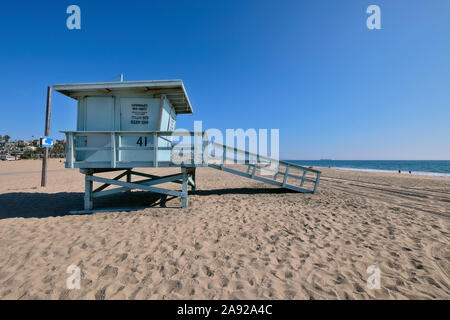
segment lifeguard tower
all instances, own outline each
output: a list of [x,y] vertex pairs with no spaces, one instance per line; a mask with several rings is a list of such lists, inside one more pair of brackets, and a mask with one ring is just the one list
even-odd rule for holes
[[[182,207],[188,206],[188,186],[195,190],[196,186],[195,175],[195,168],[206,166],[300,192],[314,193],[317,189],[320,176],[320,171],[273,159],[209,141],[205,132],[174,132],[178,114],[192,114],[193,110],[182,81],[178,80],[164,80],[162,81],[136,81],[54,85],[52,89],[78,101],[77,116],[77,131],[63,131],[66,135],[66,168],[79,168],[81,173],[85,174],[84,211],[92,211],[94,198],[136,189],[162,194],[161,204],[164,204],[168,196],[182,198]],[[135,168],[157,168],[159,167],[180,167],[182,172],[166,176],[160,176],[136,171]],[[256,160],[243,163],[244,170],[234,167],[225,166],[226,162],[236,159],[239,153]],[[258,174],[257,170],[270,170],[260,162],[271,163],[276,161],[277,165],[270,178],[265,175]],[[187,148],[177,149],[179,137],[188,135],[194,139]],[[181,190],[172,190],[154,186],[169,182],[181,183]],[[221,154],[222,163],[208,161],[211,150],[218,150]],[[123,171],[113,179],[95,176],[95,174],[111,171]],[[132,176],[138,176],[146,179],[133,181]],[[94,190],[93,182],[102,183]],[[308,188],[305,184],[310,183],[312,187]],[[110,186],[118,186],[111,190]]]

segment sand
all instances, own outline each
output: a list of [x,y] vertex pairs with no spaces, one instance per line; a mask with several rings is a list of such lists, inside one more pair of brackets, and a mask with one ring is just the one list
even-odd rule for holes
[[[154,207],[128,212],[107,212],[84,215],[68,215],[69,209],[82,209],[83,177],[77,170],[62,169],[64,164],[52,158],[49,167],[48,187],[40,188],[40,161],[0,162],[0,299],[450,299],[450,179],[412,175],[324,169],[318,193],[314,195],[291,192],[209,168],[199,169],[197,173],[198,191],[189,196],[189,209],[180,209],[180,199],[169,200],[166,208]],[[149,205],[158,200],[155,196],[139,191],[95,202],[96,207]],[[66,285],[69,265],[77,265],[81,271],[80,289],[69,290]],[[381,273],[380,289],[369,290],[366,281],[370,275],[366,268],[375,264],[379,266]],[[161,174],[178,170],[154,169],[149,171]]]

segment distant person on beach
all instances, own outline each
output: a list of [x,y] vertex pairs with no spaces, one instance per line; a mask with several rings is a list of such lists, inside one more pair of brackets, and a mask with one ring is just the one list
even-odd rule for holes
[[401,170],[398,170],[398,173],[401,173]]
[[409,171],[409,174],[411,174],[411,171]]

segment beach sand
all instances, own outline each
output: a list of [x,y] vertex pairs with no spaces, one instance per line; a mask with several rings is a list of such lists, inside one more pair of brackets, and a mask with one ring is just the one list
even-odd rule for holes
[[[180,209],[180,198],[169,201],[166,208],[154,207],[128,212],[107,212],[83,215],[68,215],[69,210],[83,208],[84,179],[78,170],[63,169],[63,161],[50,159],[47,188],[40,188],[40,161],[0,162],[0,299],[450,299],[450,179],[400,174],[324,169],[318,191],[315,195],[296,193],[209,168],[197,169],[198,190],[189,196],[189,209]],[[158,200],[156,196],[141,192],[134,192],[93,202],[97,208],[108,207],[147,206]],[[72,264],[81,269],[81,286],[79,290],[66,289],[67,269]],[[366,282],[370,275],[366,268],[375,264],[380,268],[381,289],[369,289]],[[154,169],[146,171],[162,174],[179,170]]]

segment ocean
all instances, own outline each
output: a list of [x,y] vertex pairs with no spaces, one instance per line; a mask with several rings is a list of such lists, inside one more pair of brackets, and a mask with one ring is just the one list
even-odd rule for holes
[[413,174],[437,176],[447,177],[450,178],[450,160],[373,160],[286,160],[303,166],[347,169],[369,171],[394,172],[398,172],[400,169],[402,173],[409,174],[409,170]]

